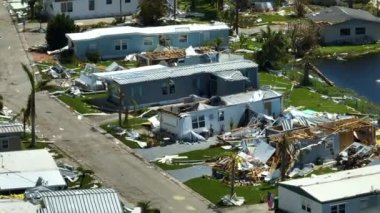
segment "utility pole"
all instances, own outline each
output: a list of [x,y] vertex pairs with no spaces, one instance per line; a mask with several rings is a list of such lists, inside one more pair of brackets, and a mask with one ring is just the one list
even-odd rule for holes
[[122,0],[120,0],[119,2],[120,4],[120,8],[119,6],[120,12],[120,17],[122,17]]
[[239,25],[238,27],[239,23],[239,9],[240,3],[239,5],[239,0],[235,0],[235,31],[237,36],[239,31],[238,30],[238,29]]
[[230,178],[230,199],[232,199],[232,197],[234,194],[234,190],[235,174],[235,168],[236,160],[236,156],[232,156],[232,166]]
[[287,144],[287,132],[285,132],[283,136],[282,142],[281,142],[280,146],[281,162],[281,180],[284,181],[285,181],[286,166],[285,168],[285,166],[287,162],[286,154]]
[[177,6],[177,0],[174,0],[173,5],[173,9],[174,13],[173,11],[174,15],[174,22],[176,20],[176,16]]

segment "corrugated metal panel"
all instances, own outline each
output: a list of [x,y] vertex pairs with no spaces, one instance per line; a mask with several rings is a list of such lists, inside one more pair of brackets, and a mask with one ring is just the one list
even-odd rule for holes
[[8,123],[4,124],[0,124],[0,134],[3,133],[22,133],[23,131],[23,125],[18,123]]
[[229,81],[233,81],[248,80],[248,78],[242,75],[243,74],[239,71],[220,71],[222,72],[217,72],[213,74],[219,77]]
[[60,191],[42,192],[41,195],[42,199],[47,211],[40,213],[86,213],[84,212],[93,213],[122,213],[123,211],[117,194],[115,190],[111,189],[86,189],[82,190],[68,190]]
[[[234,71],[244,69],[257,67],[257,64],[251,61],[247,60],[238,60],[234,61],[205,64],[201,64],[190,66],[176,67],[155,69],[151,70],[143,70],[133,71],[129,72],[128,70],[124,71],[120,71],[111,75],[101,74],[99,77],[105,78],[116,82],[121,85],[126,84],[141,82],[157,80],[162,79],[180,77],[193,75],[199,73],[215,73],[223,71]],[[98,76],[96,72],[94,75]]]

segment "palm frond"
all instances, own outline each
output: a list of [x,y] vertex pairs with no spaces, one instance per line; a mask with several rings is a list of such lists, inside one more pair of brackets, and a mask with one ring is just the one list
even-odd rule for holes
[[39,81],[36,86],[36,90],[39,91],[45,90],[49,87],[48,84],[50,81],[51,80],[41,80],[43,81]]
[[32,87],[32,91],[34,91],[35,87],[35,81],[33,73],[32,73],[26,65],[22,63],[22,66],[23,70],[27,75]]

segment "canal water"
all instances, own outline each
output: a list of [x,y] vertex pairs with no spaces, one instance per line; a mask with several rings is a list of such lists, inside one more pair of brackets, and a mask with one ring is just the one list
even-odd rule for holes
[[350,59],[345,61],[339,60],[324,60],[316,62],[316,66],[320,69],[320,71],[324,74],[338,86],[351,89],[361,96],[365,97],[369,100],[380,105],[380,54],[374,54],[354,59]]

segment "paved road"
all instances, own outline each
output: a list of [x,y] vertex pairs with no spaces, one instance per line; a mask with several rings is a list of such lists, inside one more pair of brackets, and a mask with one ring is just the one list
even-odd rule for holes
[[[151,201],[153,206],[160,208],[164,212],[213,212],[207,207],[208,203],[201,200],[201,198],[186,188],[164,176],[161,172],[139,160],[128,152],[124,145],[115,143],[103,135],[91,130],[91,126],[86,118],[79,120],[66,108],[57,102],[48,97],[47,93],[41,93],[36,96],[37,112],[37,126],[41,134],[51,138],[55,138],[57,146],[88,168],[92,169],[101,180],[107,185],[115,188],[124,200],[131,202],[146,201]],[[0,5],[0,49],[2,57],[0,57],[0,93],[4,95],[5,104],[13,109],[18,110],[25,105],[29,91],[29,84],[25,75],[21,70],[20,62],[28,63],[28,59],[23,49],[19,38],[15,28],[12,24],[4,5]]]

